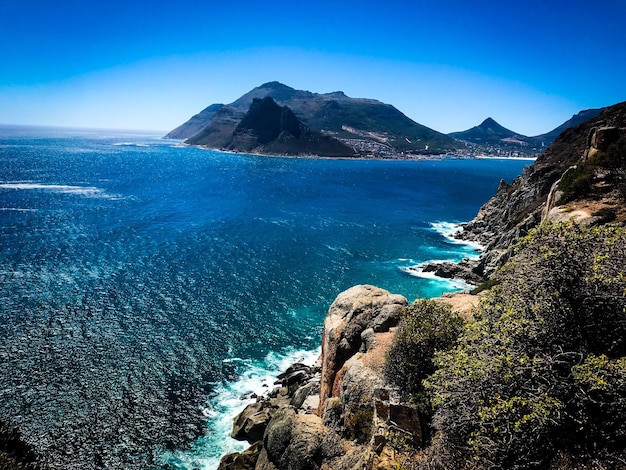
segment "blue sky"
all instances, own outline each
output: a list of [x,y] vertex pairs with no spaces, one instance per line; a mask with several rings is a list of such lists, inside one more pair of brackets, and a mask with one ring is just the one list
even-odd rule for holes
[[470,128],[489,116],[511,129],[529,136],[547,132],[581,110],[626,101],[626,0],[570,1],[553,0],[499,1],[440,0],[420,1],[348,1],[336,2],[184,0],[175,1],[0,0],[0,123],[139,129],[170,130],[213,102],[229,103],[263,82],[277,80],[295,88],[322,93],[340,90],[353,97],[375,98],[393,105],[416,121],[445,133]]

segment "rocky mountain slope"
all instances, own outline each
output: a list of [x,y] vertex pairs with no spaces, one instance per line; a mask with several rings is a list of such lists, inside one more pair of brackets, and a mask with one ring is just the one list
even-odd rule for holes
[[187,139],[187,143],[217,149],[224,149],[228,147],[229,140],[255,99],[270,97],[281,106],[287,106],[303,124],[311,130],[338,139],[356,151],[359,155],[380,157],[407,154],[440,154],[463,148],[463,144],[445,135],[413,121],[394,107],[376,100],[348,97],[342,92],[321,94],[294,89],[278,82],[269,82],[250,91],[229,105],[214,104],[210,106],[165,136],[165,138]]
[[[476,270],[482,277],[487,277],[509,257],[511,246],[531,229],[545,220],[561,220],[570,218],[590,224],[596,222],[612,220],[622,223],[626,220],[625,189],[626,159],[624,155],[626,119],[626,101],[604,109],[594,118],[565,130],[544,153],[515,180],[510,185],[503,181],[500,185],[495,196],[482,207],[475,218],[465,226],[460,238],[478,241],[487,247]],[[577,185],[575,197],[566,202],[559,196],[573,183],[563,176],[569,171],[574,175],[573,184]],[[584,168],[585,174],[578,174]]]

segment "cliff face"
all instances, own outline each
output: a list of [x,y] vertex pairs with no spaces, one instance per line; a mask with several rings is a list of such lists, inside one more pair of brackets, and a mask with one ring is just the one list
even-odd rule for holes
[[[511,247],[516,241],[543,220],[569,218],[568,214],[577,215],[581,210],[587,223],[592,223],[603,218],[595,214],[602,213],[602,207],[623,205],[623,197],[618,189],[623,183],[622,175],[624,168],[623,162],[617,162],[612,181],[607,180],[600,167],[593,173],[591,185],[599,190],[576,195],[570,202],[555,209],[557,184],[567,170],[588,160],[589,155],[597,152],[597,136],[603,133],[600,129],[607,128],[617,129],[611,136],[611,143],[615,143],[623,133],[626,126],[626,102],[606,108],[594,118],[564,131],[544,153],[539,156],[535,162],[524,170],[523,174],[510,184],[502,182],[495,196],[482,206],[475,218],[465,226],[459,238],[477,241],[486,246],[477,270],[486,279],[509,258]],[[610,142],[604,142],[600,145],[606,149]]]
[[371,468],[398,468],[392,441],[400,436],[407,442],[420,445],[422,433],[419,415],[414,407],[402,401],[395,388],[384,380],[382,370],[393,335],[403,310],[408,304],[405,298],[372,286],[360,285],[341,293],[330,308],[324,325],[322,353],[318,367],[293,366],[279,377],[279,387],[244,410],[234,421],[233,437],[248,441],[252,446],[244,452],[223,457],[220,470],[248,469],[265,470],[299,470]]
[[[301,122],[287,106],[279,106],[270,96],[262,99],[254,98],[249,110],[237,124],[229,137],[230,126],[225,126],[221,132],[215,133],[212,137],[213,143],[219,138],[223,147],[229,150],[276,155],[312,155],[334,157],[356,157],[354,150],[336,139],[311,130]],[[232,119],[228,122],[234,125],[236,120]],[[207,130],[217,129],[211,126]]]

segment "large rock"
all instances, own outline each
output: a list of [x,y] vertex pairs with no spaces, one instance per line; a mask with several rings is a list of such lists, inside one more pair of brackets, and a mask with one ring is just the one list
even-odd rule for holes
[[260,401],[249,405],[237,416],[233,419],[233,428],[231,433],[231,437],[238,440],[245,440],[252,444],[263,439],[264,432],[271,417],[271,412],[265,402]]
[[293,408],[288,407],[280,409],[276,412],[266,430],[263,443],[264,451],[259,455],[256,470],[272,470],[276,468],[283,470],[319,470],[323,461],[333,458],[342,454],[339,435],[324,427],[321,418],[313,414],[297,414]]
[[[399,463],[395,457],[395,451],[388,446],[390,433],[406,435],[412,442],[419,444],[421,440],[420,418],[411,406],[399,402],[399,396],[384,379],[383,367],[395,333],[393,327],[398,324],[403,310],[408,304],[406,299],[373,286],[361,285],[352,288],[340,294],[330,308],[325,324],[320,368],[295,364],[279,375],[276,383],[279,387],[246,408],[234,421],[233,434],[251,442],[262,433],[262,445],[258,443],[246,452],[224,457],[219,470],[322,470],[387,469],[396,468]],[[387,464],[382,463],[386,453],[391,453]],[[322,395],[321,384],[324,377],[326,391]],[[320,403],[320,397],[327,398]]]
[[259,441],[241,453],[235,453],[224,456],[220,461],[218,470],[255,470],[260,454],[263,449],[263,442]]
[[332,304],[325,320],[322,339],[322,372],[320,384],[320,410],[324,409],[325,400],[332,396],[337,396],[338,391],[335,387],[335,381],[338,373],[348,359],[358,352],[362,344],[362,333],[370,327],[376,332],[384,332],[397,325],[399,321],[403,310],[408,304],[407,299],[400,295],[392,294],[385,290],[371,285],[357,285],[341,293]]

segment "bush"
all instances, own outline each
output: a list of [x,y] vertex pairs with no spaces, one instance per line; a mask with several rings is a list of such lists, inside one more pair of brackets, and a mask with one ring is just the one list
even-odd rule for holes
[[354,412],[350,414],[346,417],[346,430],[350,439],[353,439],[362,444],[368,442],[371,437],[372,433],[373,419],[374,413],[371,407],[364,406],[359,408]]
[[427,415],[431,414],[431,408],[422,384],[423,379],[434,372],[435,368],[433,360],[436,351],[449,349],[455,342],[463,324],[463,319],[451,311],[451,306],[431,300],[418,300],[407,308],[400,323],[398,332],[389,353],[385,368],[385,374],[388,380],[400,387],[401,391],[410,396],[420,412]]
[[0,420],[0,470],[12,470],[18,468],[26,470],[36,470],[40,468],[37,462],[38,458],[36,454],[30,445],[24,441],[19,430],[7,426]]
[[583,161],[567,170],[562,176],[557,188],[563,193],[556,204],[561,205],[581,197],[588,195],[591,190],[596,166],[589,161]]
[[598,165],[606,169],[620,171],[626,169],[626,134],[622,134],[618,140],[609,145],[605,152],[599,152],[594,159]]
[[[455,348],[435,354],[435,364],[440,368],[424,383],[436,408],[433,425],[446,445],[445,452],[480,468],[546,468],[558,453],[564,453],[580,459],[602,455],[606,462],[623,457],[626,444],[626,229],[613,226],[605,226],[589,229],[567,223],[541,225],[521,241],[512,259],[498,274],[499,285],[495,286],[484,299],[473,321],[468,322]],[[446,462],[444,455],[441,466],[464,467],[458,462]]]

